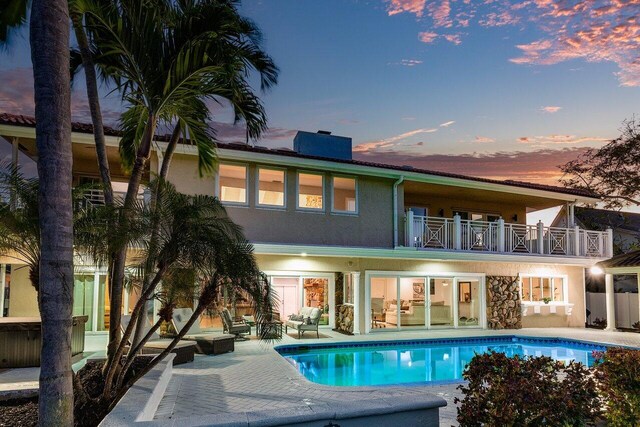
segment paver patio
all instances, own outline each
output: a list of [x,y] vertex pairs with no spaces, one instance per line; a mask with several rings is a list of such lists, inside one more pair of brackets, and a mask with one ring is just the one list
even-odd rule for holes
[[[195,362],[175,367],[171,381],[156,413],[155,419],[178,419],[208,415],[275,409],[322,403],[334,405],[347,401],[379,398],[392,399],[432,392],[448,401],[448,406],[440,410],[440,422],[443,426],[456,425],[456,410],[452,399],[457,395],[456,384],[389,387],[332,387],[315,384],[306,379],[289,363],[273,349],[274,345],[253,340],[236,343],[236,352],[214,357],[208,356],[197,356]],[[640,334],[569,328],[525,329],[514,331],[462,330],[383,332],[367,335],[347,336],[323,330],[331,338],[297,340],[286,336],[275,345],[323,343],[354,341],[378,341],[404,339],[437,338],[475,336],[520,335],[524,336],[569,338],[594,342],[640,347]]]

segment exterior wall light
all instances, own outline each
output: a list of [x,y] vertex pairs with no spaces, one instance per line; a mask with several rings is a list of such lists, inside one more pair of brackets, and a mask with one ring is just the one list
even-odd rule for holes
[[596,265],[595,265],[590,268],[590,272],[592,275],[596,275],[598,276],[604,274],[604,270],[600,267]]

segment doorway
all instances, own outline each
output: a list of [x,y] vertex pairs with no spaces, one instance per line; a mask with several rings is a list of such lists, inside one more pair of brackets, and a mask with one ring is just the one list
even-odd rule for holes
[[335,292],[335,275],[328,273],[310,273],[276,272],[274,273],[269,273],[271,287],[276,296],[276,300],[278,305],[277,310],[282,320],[286,319],[292,314],[297,314],[302,307],[312,307],[320,309],[321,313],[321,317],[319,323],[320,326],[334,326]]

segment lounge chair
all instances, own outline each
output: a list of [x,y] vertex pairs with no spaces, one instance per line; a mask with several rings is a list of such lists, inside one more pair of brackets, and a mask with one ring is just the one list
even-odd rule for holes
[[[197,344],[197,352],[203,354],[220,354],[234,351],[234,335],[216,333],[211,330],[201,329],[199,323],[199,318],[189,329],[187,333],[183,336],[183,340],[190,341],[195,341]],[[177,334],[183,329],[193,314],[192,308],[179,308],[173,311],[172,320],[172,324]]]
[[234,321],[231,316],[230,312],[225,308],[223,308],[220,313],[221,318],[223,322],[223,327],[224,332],[230,334],[235,335],[236,339],[246,340],[247,338],[242,335],[245,334],[251,334],[251,327],[245,320],[239,321]]
[[[197,346],[196,342],[180,340],[171,352],[176,355],[172,364],[177,365],[193,361]],[[141,354],[159,354],[167,348],[172,341],[169,339],[161,339],[159,335],[154,332],[151,337],[151,338],[143,347]],[[128,326],[131,319],[131,315],[123,315],[121,318],[121,327],[123,332]],[[149,332],[150,326],[147,321],[145,324],[145,329],[143,332],[145,336]]]
[[322,313],[318,307],[302,307],[297,315],[291,315],[285,323],[285,332],[286,334],[289,327],[298,331],[298,340],[307,331],[316,331],[317,337],[319,339],[319,330],[318,332],[319,321]]

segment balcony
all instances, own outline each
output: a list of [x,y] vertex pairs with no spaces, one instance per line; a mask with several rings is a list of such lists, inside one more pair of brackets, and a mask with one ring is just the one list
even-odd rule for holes
[[[82,205],[83,208],[90,208],[96,206],[101,206],[105,205],[104,192],[102,189],[89,189],[84,191],[82,195],[83,196]],[[123,204],[126,196],[126,191],[113,191],[114,201],[118,204]],[[145,189],[141,190],[137,196],[138,201],[147,204],[149,196],[148,191]]]
[[502,218],[494,222],[463,220],[457,215],[451,218],[419,216],[408,210],[406,214],[406,225],[405,229],[407,245],[420,250],[433,250],[460,251],[505,254],[537,255],[544,256],[608,258],[612,256],[613,245],[612,230],[603,232],[585,230],[578,227],[568,228],[549,227],[540,222],[535,225],[505,223]]

